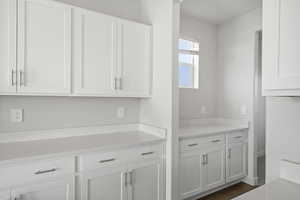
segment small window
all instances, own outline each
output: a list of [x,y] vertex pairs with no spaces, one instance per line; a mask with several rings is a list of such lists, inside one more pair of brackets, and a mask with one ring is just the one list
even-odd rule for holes
[[199,43],[187,40],[180,39],[179,42],[179,87],[182,88],[191,88],[198,89],[199,87]]

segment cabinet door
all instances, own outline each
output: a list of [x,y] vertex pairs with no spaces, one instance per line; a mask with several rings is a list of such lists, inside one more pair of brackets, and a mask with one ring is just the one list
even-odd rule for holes
[[125,181],[126,169],[120,169],[108,168],[106,169],[101,169],[91,172],[83,174],[80,178],[81,180],[81,192],[82,200],[127,200],[127,191],[125,185]]
[[152,60],[151,49],[152,49],[151,40],[151,27],[149,26],[127,21],[122,21],[118,31],[120,40],[118,47],[119,52],[118,53],[119,57],[118,70],[118,89],[119,87],[118,93],[122,96],[126,96],[141,97],[150,95],[150,86]]
[[74,46],[75,44],[74,53],[74,68],[75,72],[74,83],[74,93],[82,95],[94,95],[109,96],[115,94],[115,83],[116,51],[116,22],[115,18],[94,12],[81,9],[75,9],[74,28]]
[[264,0],[263,21],[263,88],[268,96],[268,91],[278,95],[295,95],[298,89],[298,95],[300,95],[300,73],[299,60],[300,42],[299,38],[300,32],[300,17],[299,13],[300,5],[300,0]]
[[10,191],[0,191],[0,200],[10,200],[11,198]]
[[203,175],[202,173],[203,179],[203,190],[207,191],[208,190],[213,189],[222,185],[225,184],[225,146],[219,148],[210,150],[205,152],[205,164],[203,168]]
[[234,144],[229,144],[228,150],[227,161],[227,175],[226,180],[227,182],[231,182],[242,178],[246,176],[247,175],[246,168],[247,161],[246,158],[247,157],[246,152],[247,154],[246,147],[247,145],[243,143],[238,143]]
[[18,92],[28,94],[28,93],[37,94],[55,94],[59,95],[64,94],[69,94],[71,86],[71,28],[71,8],[66,5],[55,2],[57,1],[39,0],[19,0],[18,7],[18,58],[19,82]]
[[182,154],[180,160],[180,173],[179,171],[180,177],[179,181],[180,189],[180,193],[181,199],[185,199],[186,198],[194,195],[202,191],[202,175],[201,173],[204,162],[203,155],[202,157],[200,153],[185,153],[187,154]]
[[16,25],[17,7],[17,0],[1,0],[0,3],[0,61],[0,93],[15,93],[16,91],[16,45],[16,29],[17,23]]
[[23,187],[13,189],[12,192],[12,198],[18,200],[70,200],[74,200],[74,179],[75,178],[72,177],[68,178],[57,178],[57,180],[55,180],[47,182],[38,183],[31,185],[27,185]]
[[163,194],[164,190],[163,177],[162,165],[159,161],[158,163],[154,162],[155,163],[145,163],[141,165],[133,167],[135,168],[133,169],[129,169],[128,178],[129,179],[128,184],[128,200],[163,200]]

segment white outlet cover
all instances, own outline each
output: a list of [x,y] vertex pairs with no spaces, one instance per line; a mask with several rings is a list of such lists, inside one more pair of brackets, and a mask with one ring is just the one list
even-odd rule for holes
[[121,119],[125,117],[126,113],[126,109],[123,107],[119,107],[117,110],[117,117]]
[[11,122],[16,123],[24,122],[23,121],[23,109],[12,109],[11,108],[10,113]]

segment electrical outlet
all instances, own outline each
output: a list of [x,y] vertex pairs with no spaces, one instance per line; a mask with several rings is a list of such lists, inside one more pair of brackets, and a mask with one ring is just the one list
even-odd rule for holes
[[125,118],[126,113],[126,109],[123,107],[119,107],[117,110],[117,116],[120,120],[121,119]]
[[201,114],[207,114],[207,110],[206,106],[201,106]]
[[11,122],[16,123],[24,122],[23,121],[23,116],[24,112],[23,114],[23,109],[12,109],[11,108],[10,113]]

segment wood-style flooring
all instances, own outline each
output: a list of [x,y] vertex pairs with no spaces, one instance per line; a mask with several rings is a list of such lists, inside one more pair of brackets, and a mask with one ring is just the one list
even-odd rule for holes
[[257,187],[254,187],[244,183],[241,183],[237,184],[222,190],[207,196],[200,199],[198,200],[230,200],[239,196],[256,188]]

